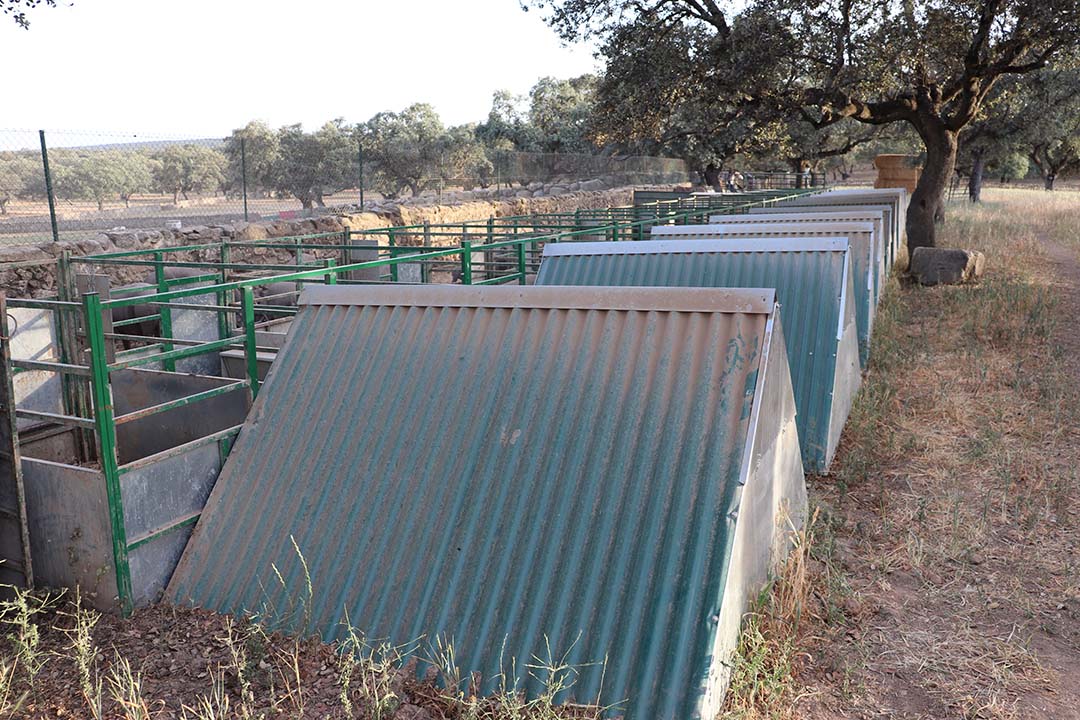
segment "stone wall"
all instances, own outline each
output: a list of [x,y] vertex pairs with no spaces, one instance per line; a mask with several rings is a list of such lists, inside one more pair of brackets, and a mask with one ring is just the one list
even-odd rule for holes
[[[43,297],[56,293],[56,259],[66,250],[77,256],[129,250],[150,249],[218,242],[223,239],[259,240],[324,232],[340,232],[347,228],[355,232],[404,225],[455,223],[534,213],[571,212],[578,209],[595,209],[627,205],[632,202],[632,188],[625,187],[605,190],[588,190],[536,197],[521,197],[484,200],[477,199],[441,205],[382,204],[370,212],[356,212],[346,208],[339,214],[297,220],[219,225],[202,225],[179,229],[139,230],[116,229],[100,233],[94,238],[33,245],[0,247],[0,288],[10,297]],[[113,267],[108,271],[117,285],[142,280],[146,269]],[[254,248],[246,258],[243,254],[234,257],[239,261],[253,260],[260,256],[273,263],[276,254]],[[209,253],[185,253],[183,258],[171,255],[172,259],[195,260],[217,260],[216,252]],[[447,237],[443,244],[457,244]]]

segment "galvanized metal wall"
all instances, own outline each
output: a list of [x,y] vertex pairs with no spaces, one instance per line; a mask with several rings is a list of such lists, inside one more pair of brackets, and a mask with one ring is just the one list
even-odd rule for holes
[[837,443],[830,439],[830,428],[846,420],[851,398],[836,396],[835,380],[839,367],[853,379],[843,387],[844,392],[854,393],[860,383],[853,283],[845,238],[785,239],[731,240],[647,241],[616,243],[553,244],[546,246],[536,285],[581,285],[738,288],[743,287],[775,287],[786,332],[804,465],[815,472],[827,472]]
[[[342,636],[345,618],[371,636],[403,641],[452,637],[462,671],[482,671],[485,690],[493,690],[499,673],[523,669],[549,647],[573,663],[607,662],[582,668],[574,694],[581,701],[626,702],[627,717],[682,719],[700,715],[706,697],[722,696],[725,656],[718,655],[719,614],[741,616],[743,597],[725,609],[724,589],[730,568],[742,484],[749,480],[749,458],[773,457],[747,448],[773,304],[771,291],[517,287],[449,288],[429,287],[312,287],[220,477],[168,590],[169,598],[228,612],[266,608],[279,620],[292,608],[328,641]],[[764,461],[768,496],[801,484],[801,470],[789,454],[783,462]],[[748,515],[748,524],[760,519],[771,535],[773,518]],[[777,416],[773,432],[791,421]],[[773,479],[781,468],[793,477]]]

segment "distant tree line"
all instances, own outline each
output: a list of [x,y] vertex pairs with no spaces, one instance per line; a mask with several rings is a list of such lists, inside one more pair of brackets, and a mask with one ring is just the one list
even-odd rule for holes
[[[92,148],[50,148],[49,155],[55,195],[60,200],[94,201],[101,210],[107,202],[130,202],[135,195],[164,194],[176,202],[197,195],[239,195],[245,183],[250,196],[294,198],[306,209],[324,205],[328,196],[359,185],[361,154],[363,159],[365,187],[393,198],[448,186],[488,186],[499,180],[504,183],[533,179],[513,175],[504,155],[515,152],[594,154],[602,149],[588,133],[597,78],[586,76],[565,80],[542,78],[524,98],[504,91],[496,92],[489,115],[484,122],[447,127],[430,104],[414,104],[399,112],[382,112],[357,125],[337,118],[310,132],[295,124],[275,129],[260,121],[252,121],[222,141],[175,142]],[[44,199],[46,192],[41,160],[38,151],[0,152],[0,214],[6,214],[13,199]]]

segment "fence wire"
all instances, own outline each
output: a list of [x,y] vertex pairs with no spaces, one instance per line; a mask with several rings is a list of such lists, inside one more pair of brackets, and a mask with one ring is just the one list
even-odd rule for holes
[[692,179],[685,162],[677,159],[507,152],[482,149],[463,157],[458,151],[419,156],[375,152],[347,133],[280,133],[272,138],[244,137],[236,133],[227,138],[167,137],[126,134],[0,130],[0,245],[38,244],[58,239],[86,240],[113,228],[157,230],[246,221],[297,219],[331,213],[346,208],[371,209],[388,202],[445,202],[454,200],[519,198],[622,186],[683,183]]

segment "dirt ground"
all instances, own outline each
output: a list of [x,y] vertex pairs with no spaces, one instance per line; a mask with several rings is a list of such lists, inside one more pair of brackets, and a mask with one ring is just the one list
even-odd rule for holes
[[975,287],[895,287],[879,315],[872,367],[845,435],[837,469],[828,477],[810,478],[811,495],[821,512],[813,563],[814,601],[802,633],[792,686],[759,709],[765,717],[847,718],[1080,718],[1080,313],[1080,241],[1072,236],[1080,222],[1080,195],[1037,191],[991,190],[980,208],[953,205],[940,244],[983,250],[989,263],[985,277]]
[[[0,718],[136,720],[323,720],[430,720],[468,717],[477,720],[553,720],[598,717],[597,709],[584,706],[554,706],[543,700],[527,701],[519,697],[476,697],[466,682],[467,691],[454,695],[435,686],[440,673],[431,666],[420,678],[416,658],[438,661],[439,655],[422,647],[396,648],[364,641],[333,647],[314,639],[264,631],[255,623],[198,609],[160,605],[140,609],[127,620],[105,614],[89,625],[69,594],[33,618],[36,628],[34,658],[9,676],[9,657],[19,651],[18,642],[10,642],[0,667]],[[17,624],[9,622],[4,629],[10,638],[21,633]],[[26,667],[39,667],[33,680],[28,682]],[[413,650],[410,660],[402,662],[409,649]]]

